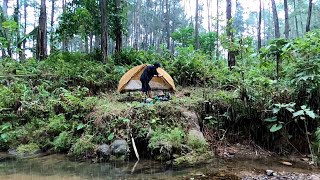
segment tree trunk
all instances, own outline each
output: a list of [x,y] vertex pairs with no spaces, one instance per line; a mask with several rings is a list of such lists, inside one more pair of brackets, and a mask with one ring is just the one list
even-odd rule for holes
[[275,0],[271,0],[272,4],[272,9],[274,22],[275,32],[275,38],[280,38],[280,32],[279,23],[277,11],[276,7]]
[[[8,48],[10,45],[10,43],[8,39],[8,34],[6,30],[4,28],[3,30],[3,34],[4,38],[8,41],[8,45],[6,47],[7,49],[7,53],[6,53],[5,48],[2,50],[2,55],[3,57],[7,56],[7,54],[8,52],[8,56],[10,57],[12,56],[11,53],[10,49]],[[8,0],[3,0],[3,5],[2,7],[3,11],[3,15],[6,21],[8,18]]]
[[55,0],[51,0],[52,2],[51,16],[51,20],[50,24],[51,28],[50,41],[50,53],[53,53],[54,51],[54,42],[53,37],[54,29],[53,25],[54,27],[54,16],[55,4]]
[[208,32],[211,32],[211,13],[210,9],[211,5],[211,0],[207,0],[207,6],[208,20]]
[[165,0],[166,10],[166,37],[167,49],[170,50],[170,11],[169,0]]
[[257,47],[258,51],[259,52],[261,48],[261,31],[262,17],[262,7],[261,7],[262,5],[261,0],[259,0],[259,15],[258,19],[259,17],[258,22],[259,20],[258,25],[258,33],[257,31],[258,35],[258,43]]
[[[64,31],[63,35],[62,48],[63,53],[64,52],[68,51],[68,40],[66,35]],[[66,0],[62,0],[62,5],[63,13],[66,13]]]
[[285,18],[285,38],[287,38],[288,40],[289,36],[290,27],[289,24],[289,20],[288,5],[287,0],[284,0],[284,4]]
[[122,46],[122,26],[120,12],[121,14],[121,0],[115,0],[116,8],[116,29],[117,29],[115,33],[116,38],[116,42],[115,51],[117,53],[121,52]]
[[309,0],[308,13],[307,21],[306,26],[306,32],[309,32],[310,30],[310,26],[312,11],[312,0]]
[[137,0],[135,0],[135,1],[134,5],[135,3],[134,18],[134,35],[135,39],[134,37],[134,42],[133,46],[135,50],[138,50],[139,48],[139,35],[138,26],[139,28],[138,23],[138,19],[139,15],[138,10],[139,9],[138,6]]
[[[25,59],[23,53],[22,48],[22,44],[20,34],[20,20],[21,22],[20,13],[20,4],[19,0],[16,1],[16,6],[14,14],[14,19],[18,26],[17,37],[17,48],[19,56],[20,61],[23,61]],[[10,46],[10,50],[11,52],[11,48]]]
[[[234,39],[232,31],[232,17],[231,13],[232,9],[232,1],[230,0],[226,0],[226,10],[227,26],[226,28],[227,36],[229,40],[229,44],[233,44]],[[235,53],[237,53],[234,50],[229,47],[228,52],[228,67],[232,70],[236,63]]]
[[267,24],[267,20],[270,19],[266,16],[265,5],[263,1],[262,3],[263,15],[262,15],[264,20],[263,22],[263,26],[264,32],[263,30],[264,34],[264,45],[266,41],[268,41],[269,36],[268,33]]
[[3,0],[3,7],[2,5],[3,13],[4,17],[7,18],[8,16],[8,12],[7,14],[8,10],[8,0]]
[[107,51],[108,47],[107,43],[108,39],[107,22],[107,7],[106,0],[100,0],[101,18],[101,46],[102,58],[102,62],[105,63],[107,62]]
[[196,0],[196,7],[195,22],[195,49],[198,50],[200,45],[199,42],[199,0]]
[[46,37],[47,31],[47,22],[46,5],[46,0],[41,0],[41,6],[40,11],[39,24],[37,42],[37,49],[36,58],[39,60],[44,60],[47,54],[46,55],[47,45]]
[[[301,34],[304,34],[304,31],[305,29],[303,24],[302,11],[300,6],[298,6],[299,11],[299,15],[301,30]],[[303,1],[305,0],[298,0],[298,4],[300,4],[305,3]]]
[[299,37],[299,31],[298,24],[297,13],[296,4],[296,0],[293,0],[294,8],[294,12],[295,16],[294,14],[295,21],[296,31],[296,36]]
[[85,53],[89,53],[89,49],[88,36],[86,35],[84,39],[85,41]]
[[[176,28],[176,19],[174,18],[172,18],[172,27],[170,32],[172,33],[175,32]],[[175,14],[176,8],[176,4],[177,4],[175,0],[173,3],[172,17],[173,15],[173,17],[177,16]],[[175,44],[174,40],[171,40],[171,51],[173,55],[175,51]]]
[[219,55],[220,57],[219,52],[219,39],[218,41],[219,35],[219,1],[221,0],[217,0],[216,7],[216,32],[217,36],[216,45],[216,59],[219,60]]
[[93,51],[93,34],[91,31],[89,36],[89,40],[90,44],[89,42],[90,53],[94,52]]
[[[24,24],[24,32],[23,30],[24,34],[25,36],[26,34],[27,20],[27,9],[28,3],[27,5],[27,0],[24,0],[24,21],[25,19]],[[25,52],[26,46],[26,39],[23,43],[23,48]]]

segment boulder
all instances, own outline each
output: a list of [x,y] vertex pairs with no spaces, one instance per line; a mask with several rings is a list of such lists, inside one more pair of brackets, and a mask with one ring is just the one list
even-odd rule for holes
[[109,146],[111,146],[111,150],[112,154],[117,155],[115,156],[127,155],[127,154],[129,151],[129,147],[127,142],[125,141],[127,140],[116,140]]
[[187,145],[197,152],[202,152],[206,151],[208,144],[202,132],[198,130],[194,129],[190,129],[187,136]]
[[40,149],[39,145],[38,145],[34,143],[31,143],[27,144],[23,144],[19,145],[17,149],[10,149],[8,150],[8,154],[14,156],[18,158],[30,158],[41,157],[43,154]]
[[200,131],[199,121],[198,117],[196,113],[192,111],[182,111],[181,114],[182,116],[186,121],[191,128],[192,129],[194,129]]
[[100,161],[108,161],[110,158],[111,152],[111,148],[110,146],[106,144],[101,144],[103,145],[100,145],[97,147],[96,152],[98,156]]
[[188,136],[189,140],[196,140],[202,142],[206,142],[206,140],[202,132],[195,129],[191,129],[188,133]]

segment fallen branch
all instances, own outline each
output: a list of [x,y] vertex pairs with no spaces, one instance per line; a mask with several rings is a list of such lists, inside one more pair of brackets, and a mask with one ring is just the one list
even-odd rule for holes
[[130,134],[132,143],[135,154],[139,162],[140,159],[139,156],[135,143],[134,139],[131,133]]

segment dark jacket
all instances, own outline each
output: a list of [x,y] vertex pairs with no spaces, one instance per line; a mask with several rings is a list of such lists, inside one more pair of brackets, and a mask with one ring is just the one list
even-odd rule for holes
[[140,81],[145,81],[149,82],[154,76],[155,75],[159,76],[158,75],[158,73],[155,66],[147,66],[143,72],[140,78]]

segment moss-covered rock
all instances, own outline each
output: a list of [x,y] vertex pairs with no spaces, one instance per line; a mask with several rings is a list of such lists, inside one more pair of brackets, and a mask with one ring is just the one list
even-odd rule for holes
[[204,137],[202,132],[194,129],[192,129],[188,132],[187,139],[187,145],[191,147],[194,150],[198,152],[204,152],[206,151],[208,147],[208,143],[206,141],[205,137]]
[[13,155],[19,158],[23,158],[36,157],[40,155],[41,155],[41,151],[39,145],[35,143],[31,143],[27,144],[22,144],[17,147],[17,149],[11,149],[9,150],[9,154]]
[[213,153],[209,152],[205,152],[207,153],[190,153],[183,156],[178,157],[173,160],[172,163],[173,166],[190,166],[195,165],[201,163],[206,163],[210,161],[213,157]]

